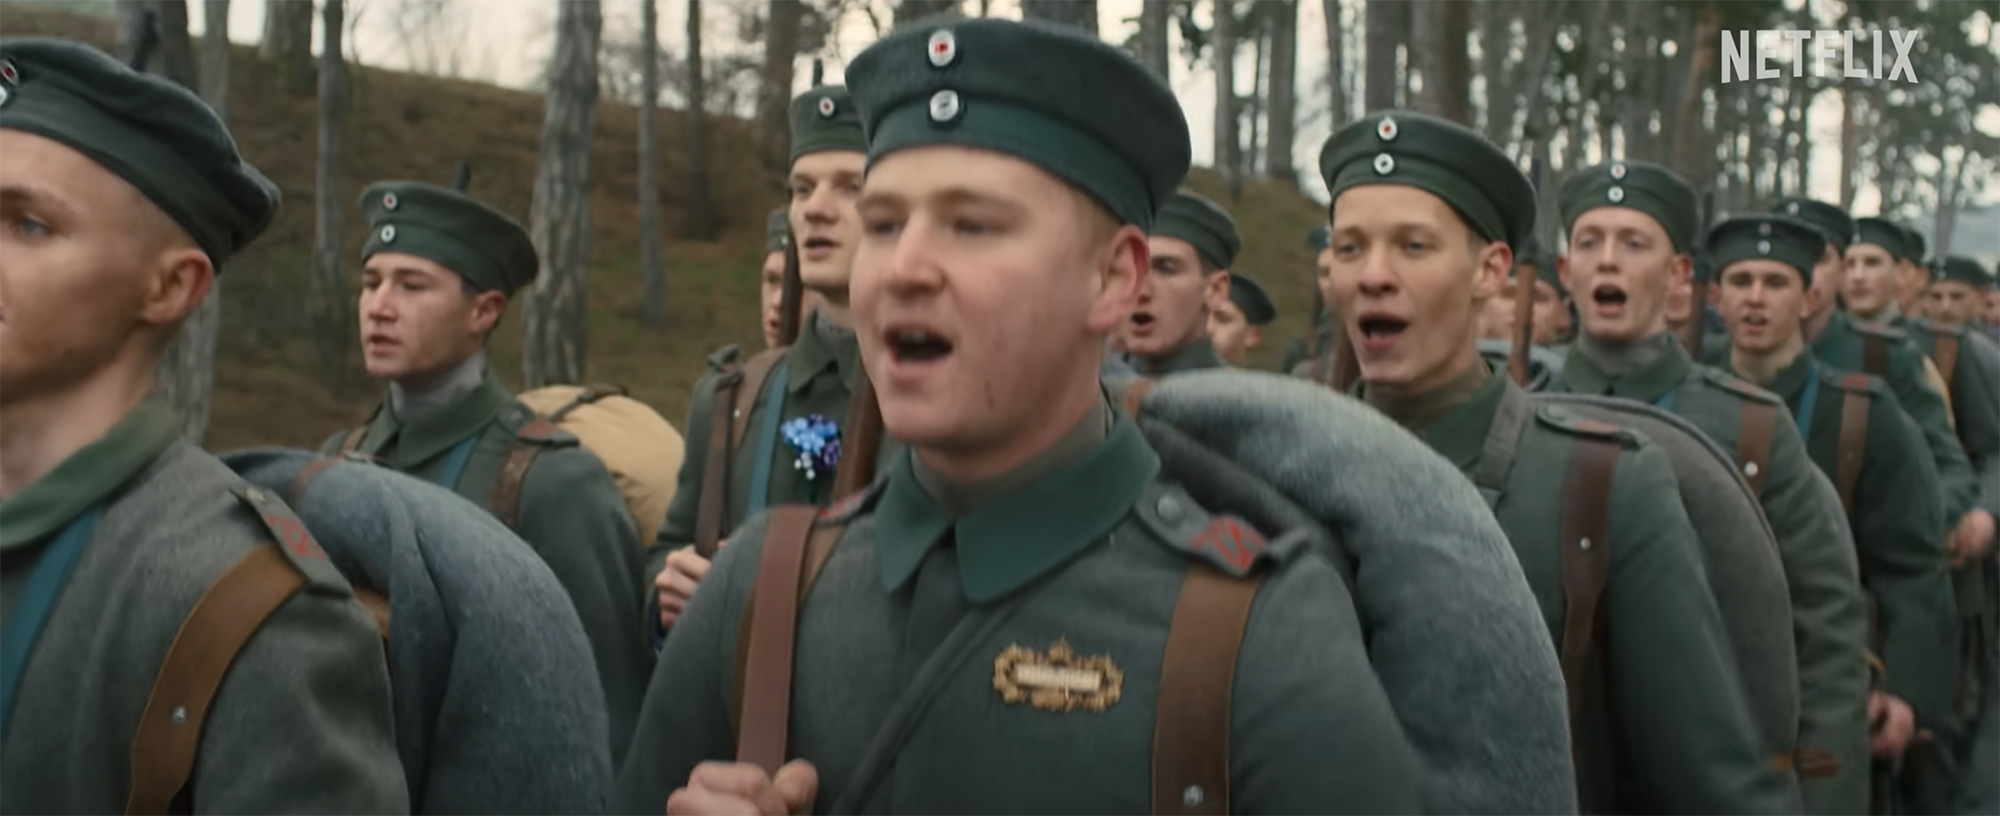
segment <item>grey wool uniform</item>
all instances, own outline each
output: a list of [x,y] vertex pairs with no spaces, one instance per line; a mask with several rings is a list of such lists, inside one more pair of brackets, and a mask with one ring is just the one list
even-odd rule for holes
[[[1781,399],[1748,383],[1696,362],[1669,332],[1621,347],[1600,342],[1581,329],[1551,390],[1618,397],[1648,403],[1687,419],[1724,450],[1736,453],[1778,539],[1791,599],[1800,683],[1800,724],[1797,744],[1802,756],[1834,757],[1831,773],[1802,775],[1801,788],[1808,813],[1834,812],[1860,806],[1866,775],[1866,609],[1852,539],[1832,484],[1811,463],[1794,423],[1785,420]],[[1665,230],[1677,251],[1692,254],[1697,243],[1693,192],[1669,170],[1639,162],[1620,162],[1582,170],[1564,182],[1561,198],[1566,225],[1590,209],[1609,206],[1630,208],[1653,217]],[[1767,460],[1761,466],[1743,458],[1746,414],[1771,413]]]
[[[1790,787],[1762,750],[1720,611],[1671,466],[1663,453],[1634,431],[1583,419],[1558,406],[1532,406],[1520,387],[1476,358],[1468,369],[1426,393],[1391,397],[1362,383],[1357,387],[1367,401],[1416,435],[1481,487],[1523,570],[1566,668],[1571,704],[1578,796],[1585,813],[1778,813],[1786,810]],[[1330,138],[1319,159],[1338,220],[1342,192],[1363,186],[1396,185],[1423,190],[1451,206],[1474,234],[1471,240],[1522,243],[1533,227],[1533,188],[1503,153],[1475,133],[1445,121],[1405,111],[1390,111],[1344,126]],[[1605,635],[1568,653],[1567,633],[1579,599],[1571,590],[1565,538],[1576,495],[1572,462],[1584,445],[1614,444],[1619,451],[1604,502],[1610,559],[1595,615]]]
[[[121,813],[144,771],[158,771],[167,758],[133,744],[162,667],[185,619],[219,578],[250,558],[263,557],[304,581],[251,634],[221,679],[203,717],[179,805],[192,812],[406,813],[410,806],[394,738],[387,670],[375,624],[354,600],[351,587],[307,534],[280,501],[242,481],[210,455],[180,440],[180,421],[163,401],[148,398],[106,432],[0,503],[0,649],[5,668],[0,687],[0,813]],[[183,229],[218,267],[266,228],[278,205],[278,189],[241,159],[225,127],[197,96],[163,79],[131,71],[94,48],[62,39],[0,38],[0,128],[33,134],[66,145],[125,180]]]
[[[1413,812],[1423,807],[1422,768],[1369,664],[1353,605],[1338,573],[1299,536],[1268,542],[1238,519],[1211,514],[1160,475],[1160,461],[1133,423],[1105,399],[1046,452],[982,488],[954,487],[923,467],[908,450],[894,456],[885,478],[823,518],[846,526],[800,606],[788,756],[810,760],[820,772],[816,812],[927,813],[965,812],[1028,813],[1141,812],[1151,808],[1155,710],[1163,651],[1180,586],[1194,559],[1208,559],[1227,572],[1268,568],[1250,609],[1231,695],[1228,797],[1233,812]],[[1145,228],[1189,166],[1186,120],[1167,87],[1121,50],[1057,27],[983,18],[904,28],[868,48],[846,73],[870,132],[871,162],[904,148],[941,144],[998,150],[1025,159],[1087,194],[1122,222]],[[633,746],[611,800],[614,812],[657,812],[698,763],[734,756],[738,628],[764,545],[764,523],[753,518],[724,548],[665,645]],[[1011,693],[1007,664],[1096,666],[1098,690],[1065,703]],[[1234,529],[1248,545],[1235,559],[1192,544],[1205,530]]]
[[[436,483],[491,511],[502,502],[503,471],[516,448],[532,445],[537,451],[516,483],[519,493],[511,529],[530,545],[565,588],[588,634],[610,721],[611,756],[622,756],[652,662],[643,627],[642,554],[635,526],[618,489],[603,462],[573,436],[541,420],[499,382],[480,353],[461,361],[426,393],[418,394],[395,383],[363,427],[334,436],[323,446],[326,452],[350,449],[391,468]],[[407,253],[440,263],[477,290],[511,293],[534,279],[539,261],[525,231],[509,217],[456,191],[417,182],[397,181],[372,184],[361,197],[371,230],[362,258],[385,252]]]

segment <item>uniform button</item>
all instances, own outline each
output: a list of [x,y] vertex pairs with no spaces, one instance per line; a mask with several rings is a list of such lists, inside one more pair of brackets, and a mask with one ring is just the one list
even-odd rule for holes
[[254,503],[261,503],[265,500],[266,496],[262,489],[255,487],[249,487],[244,492],[244,496]]
[[185,724],[187,720],[187,710],[185,706],[177,706],[170,712],[170,719],[173,724],[177,726]]
[[1205,802],[1205,791],[1201,786],[1195,785],[1190,785],[1184,789],[1182,793],[1183,803],[1185,807],[1197,807],[1201,805]]
[[1746,475],[1753,478],[1757,476],[1759,472],[1759,468],[1755,462],[1746,462],[1743,469]]
[[1587,537],[1580,538],[1579,545],[1580,549],[1587,551],[1592,547],[1592,541]]
[[1172,496],[1164,496],[1157,501],[1156,512],[1162,520],[1168,524],[1176,524],[1180,522],[1184,511],[1180,502]]

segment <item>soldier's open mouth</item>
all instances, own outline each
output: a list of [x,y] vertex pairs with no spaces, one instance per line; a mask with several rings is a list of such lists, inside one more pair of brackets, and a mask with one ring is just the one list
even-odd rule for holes
[[1743,319],[1743,322],[1748,325],[1761,326],[1768,324],[1768,318],[1761,314],[1746,314]]
[[897,362],[904,363],[933,361],[944,357],[951,353],[953,345],[949,340],[924,330],[907,329],[890,332],[888,338],[889,347]]
[[1357,322],[1364,338],[1371,343],[1394,341],[1409,325],[1407,320],[1385,316],[1365,316]]
[[1624,305],[1627,301],[1627,294],[1623,289],[1612,285],[1603,285],[1593,290],[1592,296],[1596,303],[1607,305]]
[[1151,325],[1154,321],[1154,316],[1146,312],[1133,312],[1130,318],[1130,322],[1136,327],[1146,327]]

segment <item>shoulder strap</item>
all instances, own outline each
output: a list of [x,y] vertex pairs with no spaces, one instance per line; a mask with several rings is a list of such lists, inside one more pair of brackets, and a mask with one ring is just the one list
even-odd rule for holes
[[814,526],[821,512],[815,506],[785,505],[771,510],[759,570],[739,628],[738,668],[738,761],[754,764],[773,774],[785,762],[788,746],[796,628],[799,608],[843,527],[836,525]]
[[1777,406],[1758,400],[1745,400],[1740,417],[1737,458],[1743,474],[1747,479],[1753,495],[1760,496],[1763,480],[1768,467],[1772,440],[1776,424],[1780,419]]
[[883,421],[876,393],[866,372],[857,373],[855,386],[851,394],[832,496],[835,501],[863,490],[873,481],[876,471],[876,461],[883,431]]
[[1954,381],[1954,372],[1960,349],[1960,339],[1957,335],[1946,332],[1939,332],[1934,335],[1934,352],[1932,356],[1941,376],[1948,385]]
[[1839,433],[1837,455],[1837,486],[1844,510],[1851,515],[1854,507],[1854,493],[1865,455],[1871,401],[1864,391],[1850,389],[1844,392],[1841,424]]
[[538,417],[531,420],[519,430],[501,466],[488,504],[490,512],[510,529],[514,529],[519,521],[520,498],[526,476],[536,457],[544,447],[543,442],[559,430],[551,421]]
[[1471,476],[1490,509],[1495,506],[1504,490],[1507,476],[1511,468],[1520,436],[1532,410],[1524,393],[1517,387],[1504,387],[1494,419],[1491,424],[1478,462]]
[[1863,343],[1863,373],[1886,378],[1888,374],[1888,348],[1886,338],[1865,331],[1862,335]]
[[186,790],[194,767],[205,717],[215,694],[238,653],[269,616],[304,585],[305,577],[269,542],[253,548],[206,591],[183,622],[158,673],[132,743],[131,785],[125,810],[126,814],[164,814]]
[[1237,579],[1204,560],[1191,560],[1179,594],[1164,652],[1157,699],[1152,772],[1152,812],[1156,814],[1229,814],[1230,780],[1231,695],[1238,655],[1262,573]]
[[584,387],[570,402],[548,415],[549,422],[560,424],[571,412],[580,407],[591,404],[610,396],[626,396],[629,392],[622,386],[614,384],[593,384]]
[[788,347],[775,347],[753,356],[744,366],[742,384],[733,396],[731,418],[730,450],[737,448],[746,434],[752,407],[774,367],[782,359]]
[[713,558],[721,539],[721,519],[727,505],[728,467],[733,437],[731,433],[732,424],[740,427],[741,419],[732,420],[732,413],[740,415],[742,411],[737,399],[742,386],[743,370],[732,364],[719,375],[711,405],[711,423],[696,520],[694,545],[698,554],[705,558]]
[[365,441],[368,430],[367,426],[359,426],[348,431],[339,444],[338,453],[343,456],[355,453]]
[[1570,458],[1561,513],[1561,570],[1566,606],[1561,644],[1561,662],[1568,696],[1572,733],[1578,733],[1580,711],[1584,711],[1584,680],[1592,648],[1607,635],[1598,608],[1608,581],[1610,560],[1609,515],[1610,485],[1623,447],[1612,439],[1579,439]]

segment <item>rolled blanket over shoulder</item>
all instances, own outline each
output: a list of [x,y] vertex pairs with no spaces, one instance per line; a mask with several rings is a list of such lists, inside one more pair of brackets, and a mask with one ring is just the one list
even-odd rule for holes
[[[583,626],[563,588],[530,547],[482,509],[441,487],[374,465],[344,461],[329,465],[311,480],[302,496],[286,498],[339,569],[355,584],[386,593],[390,606],[389,660],[398,745],[416,813],[601,813],[611,774],[604,698]],[[282,496],[313,455],[301,450],[261,449],[225,454],[222,460],[248,481]]]

